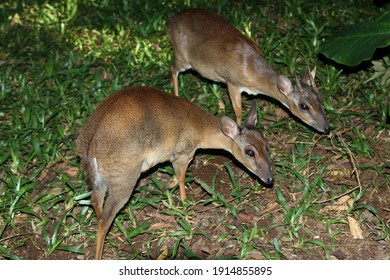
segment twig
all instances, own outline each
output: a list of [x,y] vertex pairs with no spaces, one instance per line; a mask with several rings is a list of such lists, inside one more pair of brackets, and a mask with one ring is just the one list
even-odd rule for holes
[[[352,173],[353,174],[355,174],[358,185],[358,186],[344,193],[333,198],[332,198],[318,202],[314,202],[317,204],[322,204],[328,202],[332,200],[337,199],[356,190],[357,189],[359,189],[359,197],[362,192],[363,187],[362,187],[360,179],[359,172],[356,166],[356,159],[350,150],[339,132],[338,131],[335,135],[337,136],[339,140],[343,145],[348,154],[350,162],[353,168]],[[348,131],[349,129],[348,130],[344,130],[344,132]]]
[[361,193],[363,188],[361,184],[359,173],[359,172],[356,166],[355,161],[357,161],[356,159],[339,133],[336,134],[340,141],[344,146],[349,155],[350,161],[353,167],[353,169],[352,173],[354,173],[356,177],[359,188],[360,193]]
[[314,201],[315,204],[323,204],[329,202],[333,200],[336,200],[360,188],[360,186],[357,186],[352,189],[345,192],[339,195],[332,198],[327,199],[319,202],[316,202]]

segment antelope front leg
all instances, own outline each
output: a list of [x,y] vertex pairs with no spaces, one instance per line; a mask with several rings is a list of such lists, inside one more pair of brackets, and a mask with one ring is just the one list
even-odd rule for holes
[[241,125],[242,113],[242,104],[241,93],[238,87],[231,85],[233,84],[228,83],[227,85],[229,94],[232,104],[236,117],[236,121],[238,125]]
[[177,97],[179,95],[178,84],[178,75],[179,73],[173,65],[172,67],[172,80],[174,91],[174,93]]
[[186,172],[189,162],[189,160],[185,159],[187,160],[182,160],[174,162],[173,165],[174,170],[176,175],[174,179],[174,181],[178,182],[179,184],[180,197],[183,202],[186,198],[185,181]]

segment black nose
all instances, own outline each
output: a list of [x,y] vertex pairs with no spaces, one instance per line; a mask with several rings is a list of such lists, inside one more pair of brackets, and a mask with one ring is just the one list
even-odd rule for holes
[[273,177],[270,177],[264,182],[268,185],[272,185],[274,181]]
[[330,131],[330,127],[328,124],[324,129],[324,133],[328,134]]

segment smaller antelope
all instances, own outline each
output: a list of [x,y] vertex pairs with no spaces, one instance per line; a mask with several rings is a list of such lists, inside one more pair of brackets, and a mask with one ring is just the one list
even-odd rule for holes
[[[225,116],[219,119],[188,101],[184,99],[147,87],[133,87],[114,93],[107,97],[104,101],[87,120],[76,142],[76,148],[78,153],[89,184],[93,189],[91,203],[98,219],[98,229],[96,253],[96,259],[101,259],[105,236],[117,213],[129,199],[141,173],[160,163],[168,161],[172,163],[175,173],[174,182],[179,184],[180,196],[183,201],[186,197],[185,186],[185,177],[187,168],[197,149],[222,149],[228,151],[240,162],[258,177],[268,184],[273,184],[273,178],[271,173],[267,142],[256,127],[257,121],[256,105],[252,106],[245,127],[240,127],[231,119]],[[104,200],[107,192],[106,202],[103,207]]]
[[316,68],[309,72],[300,82],[295,75],[296,85],[294,86],[288,78],[275,72],[264,59],[261,52],[254,41],[242,35],[238,30],[222,17],[212,12],[201,9],[188,9],[168,19],[168,34],[174,50],[174,57],[172,69],[172,78],[175,95],[178,95],[178,74],[192,68],[206,78],[227,84],[229,94],[236,116],[236,122],[240,124],[242,113],[241,93],[245,92],[253,95],[262,94],[270,96],[278,100],[296,116],[306,123],[321,132],[329,133],[330,128],[323,111],[320,95],[314,81],[316,72]]

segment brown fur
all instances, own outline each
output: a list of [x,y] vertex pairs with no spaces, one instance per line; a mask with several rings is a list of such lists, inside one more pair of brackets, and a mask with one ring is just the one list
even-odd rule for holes
[[[239,125],[242,116],[241,93],[245,91],[249,94],[263,94],[273,97],[290,109],[292,113],[308,124],[322,132],[329,132],[329,125],[326,120],[321,104],[314,102],[317,98],[306,97],[319,94],[311,85],[305,94],[301,94],[288,78],[275,72],[264,59],[263,55],[254,41],[244,36],[232,25],[219,15],[202,9],[190,9],[179,13],[168,20],[168,34],[174,48],[174,59],[172,69],[172,78],[175,95],[178,95],[178,77],[179,73],[192,68],[210,80],[226,83],[236,116],[236,120]],[[308,110],[302,110],[302,103],[308,106]],[[315,70],[310,73],[314,81]]]
[[[220,120],[186,100],[148,87],[133,87],[114,93],[106,98],[87,121],[76,142],[76,148],[89,183],[93,190],[91,201],[98,219],[98,233],[96,253],[96,258],[101,259],[104,240],[110,226],[117,213],[127,201],[131,195],[141,173],[161,162],[171,162],[174,168],[176,177],[175,182],[179,183],[180,194],[182,201],[186,198],[184,181],[187,168],[195,152],[199,148],[223,149],[228,151],[245,166],[257,176],[267,183],[272,183],[273,179],[270,168],[267,143],[260,132],[255,126],[257,121],[256,106],[250,111],[247,123],[247,127],[239,128],[235,122],[228,117],[224,117]],[[248,156],[248,150],[253,151],[253,156]],[[108,190],[108,195],[104,204],[104,199]]]

